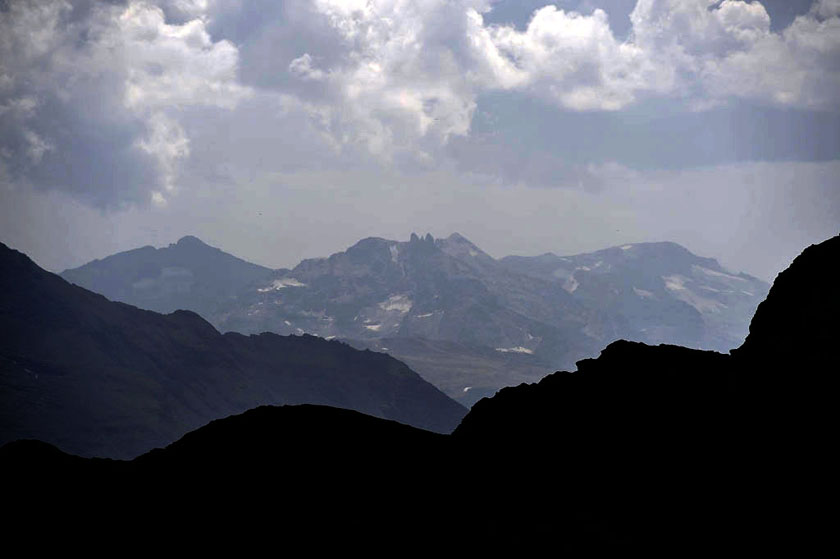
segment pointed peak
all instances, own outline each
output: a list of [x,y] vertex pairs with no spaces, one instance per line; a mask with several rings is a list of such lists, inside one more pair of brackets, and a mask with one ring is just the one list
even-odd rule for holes
[[408,243],[415,243],[422,242],[434,244],[435,241],[431,234],[428,233],[424,236],[419,236],[416,232],[412,232]]
[[0,243],[0,262],[2,262],[2,266],[0,266],[0,271],[7,272],[14,269],[19,269],[28,268],[33,270],[41,268],[24,253],[8,246],[1,242]]
[[366,237],[361,239],[349,248],[351,249],[358,248],[370,247],[387,246],[393,242],[380,237]]
[[468,239],[459,233],[456,232],[451,234],[444,239],[437,239],[438,244],[451,245],[449,246],[458,245],[465,245],[477,249],[477,246]]
[[490,256],[461,234],[456,232],[444,239],[437,239],[436,245],[447,253],[458,258],[474,258],[478,257],[484,259],[493,259]]
[[197,237],[191,235],[187,235],[179,239],[175,245],[183,247],[190,246],[209,246]]
[[348,248],[343,252],[333,254],[329,258],[339,258],[343,255],[347,255],[353,258],[358,258],[365,259],[377,254],[387,253],[393,241],[378,237],[367,237],[360,240]]

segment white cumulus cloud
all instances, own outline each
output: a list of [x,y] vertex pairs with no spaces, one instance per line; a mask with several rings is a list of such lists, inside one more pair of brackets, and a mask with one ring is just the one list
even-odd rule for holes
[[[7,179],[41,188],[56,188],[75,192],[98,206],[119,205],[127,201],[157,200],[174,189],[178,160],[189,156],[188,139],[179,122],[179,112],[194,107],[234,108],[252,92],[237,82],[238,51],[228,40],[213,41],[200,17],[177,24],[167,22],[161,7],[137,0],[121,5],[101,3],[37,1],[9,4],[0,14],[0,145]],[[182,9],[195,11],[206,4],[183,3]]]
[[[821,0],[782,31],[773,31],[767,11],[760,1],[722,0],[639,0],[630,16],[630,33],[617,37],[610,26],[610,12],[599,8],[583,14],[546,3],[522,26],[488,24],[491,0],[288,0],[284,2],[193,0],[130,1],[123,3],[41,1],[9,3],[0,13],[0,164],[4,181],[63,190],[101,207],[165,200],[179,190],[187,169],[222,176],[242,176],[255,166],[265,170],[275,163],[341,168],[362,161],[389,167],[428,169],[453,164],[458,142],[473,135],[479,102],[492,94],[537,101],[563,113],[622,111],[642,103],[664,101],[696,112],[737,101],[776,107],[838,112],[840,105],[840,8],[837,0]],[[555,179],[557,165],[552,161],[532,163],[548,179]],[[249,149],[225,143],[225,133]]]
[[616,111],[648,98],[680,99],[689,110],[704,109],[737,99],[805,109],[838,110],[840,72],[835,61],[840,59],[840,22],[836,0],[823,0],[780,33],[771,31],[769,15],[761,3],[736,0],[639,0],[630,17],[633,29],[626,39],[617,39],[610,26],[608,13],[598,8],[586,15],[548,5],[535,11],[525,29],[484,23],[484,15],[493,7],[489,2],[470,0],[375,0],[352,2],[317,0],[313,17],[321,16],[344,47],[343,55],[319,61],[311,50],[302,50],[286,70],[300,81],[318,82],[319,93],[326,86],[329,94],[319,102],[318,119],[328,112],[330,127],[337,144],[363,144],[373,153],[389,155],[404,146],[422,154],[454,136],[468,135],[479,94],[503,90],[541,98],[566,111]]

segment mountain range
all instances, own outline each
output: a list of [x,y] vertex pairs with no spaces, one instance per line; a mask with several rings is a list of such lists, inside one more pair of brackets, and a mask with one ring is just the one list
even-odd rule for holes
[[726,351],[739,345],[746,335],[750,317],[770,286],[750,275],[729,273],[712,258],[698,257],[676,243],[638,243],[567,257],[551,255],[494,259],[457,232],[442,240],[413,234],[407,243],[370,237],[331,257],[304,260],[292,269],[270,270],[250,264],[188,236],[162,249],[146,247],[108,257],[62,273],[64,279],[118,301],[161,312],[188,309],[199,313],[221,331],[246,333],[311,334],[328,339],[339,338],[356,347],[390,353],[452,397],[468,406],[502,387],[537,380],[552,370],[572,367],[577,360],[594,355],[609,342],[620,339]]
[[[323,404],[352,409],[438,432],[451,432],[467,411],[396,359],[382,353],[356,350],[341,342],[306,336],[222,334],[195,312],[180,310],[165,315],[109,300],[39,268],[25,255],[0,244],[0,444],[22,438],[36,438],[78,455],[129,458],[171,442],[210,421],[266,404]],[[216,252],[216,256],[251,273],[256,268]],[[212,280],[207,278],[207,291],[212,291]]]
[[834,350],[840,307],[831,271],[840,254],[840,236],[806,249],[778,278],[753,317],[746,341],[729,355],[677,346],[618,341],[607,346],[598,357],[579,361],[576,372],[556,372],[536,383],[506,388],[476,404],[451,435],[438,435],[355,412],[319,406],[262,407],[205,426],[164,449],[154,450],[130,462],[82,460],[35,441],[22,441],[0,448],[0,463],[16,482],[6,496],[18,525],[27,526],[38,511],[58,512],[56,525],[74,522],[66,513],[82,500],[91,505],[98,529],[127,529],[134,536],[147,533],[139,522],[153,514],[162,525],[178,524],[177,534],[194,546],[212,543],[193,536],[213,528],[212,545],[229,533],[237,544],[244,536],[275,529],[287,543],[387,551],[405,543],[527,553],[549,550],[578,553],[633,551],[658,554],[704,554],[727,550],[737,553],[817,553],[832,543],[834,533],[830,505],[834,502],[832,444],[836,420],[834,371],[840,369],[840,358]]

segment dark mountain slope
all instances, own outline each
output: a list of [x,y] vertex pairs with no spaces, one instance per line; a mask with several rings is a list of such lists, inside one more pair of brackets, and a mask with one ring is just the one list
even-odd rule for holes
[[830,358],[832,363],[838,363],[840,353],[828,350],[836,340],[840,314],[840,296],[837,289],[836,265],[840,260],[840,235],[819,244],[808,247],[794,261],[791,266],[778,275],[765,300],[759,304],[749,328],[749,333],[743,345],[733,353],[740,358],[782,359],[786,362]]
[[654,347],[622,341],[609,345],[598,358],[579,361],[577,373],[556,372],[536,384],[507,388],[476,404],[451,437],[480,461],[495,460],[503,470],[526,479],[536,476],[533,488],[547,500],[561,499],[568,488],[545,483],[558,468],[596,501],[604,499],[612,509],[601,519],[613,527],[615,537],[623,541],[646,540],[678,548],[688,542],[701,547],[788,550],[818,549],[828,524],[819,504],[833,474],[830,444],[835,435],[838,357],[832,343],[840,333],[836,319],[840,298],[831,287],[831,265],[840,258],[840,236],[806,249],[778,279],[754,317],[747,341],[730,356],[671,346]]
[[61,273],[62,277],[68,281],[105,296],[111,300],[123,302],[145,309],[168,313],[180,309],[191,310],[210,318],[233,303],[240,291],[252,284],[263,284],[272,273],[271,269],[249,263],[208,245],[195,237],[187,236],[167,247],[158,249],[148,246],[110,256]]
[[620,443],[636,444],[644,438],[664,438],[676,436],[676,429],[682,438],[702,432],[726,419],[725,410],[730,394],[728,357],[721,354],[671,346],[649,346],[635,342],[618,341],[607,347],[598,358],[580,361],[576,373],[560,372],[547,376],[538,383],[503,389],[494,396],[477,402],[456,431],[455,436],[495,445],[501,442],[524,444],[524,440],[551,432],[558,443],[583,448],[592,446],[617,448]]
[[[837,373],[840,369],[840,354],[836,346],[840,333],[840,295],[836,283],[836,263],[840,261],[840,236],[805,249],[786,270],[778,275],[766,299],[760,304],[750,325],[750,333],[742,346],[731,353],[742,396],[752,413],[745,414],[743,423],[753,437],[760,437],[765,445],[785,444],[791,452],[815,454],[815,449],[828,453],[830,448],[826,441],[836,438],[837,410]],[[832,461],[826,454],[825,459],[812,465],[816,468],[827,467]]]
[[[581,360],[575,373],[556,372],[536,384],[509,388],[476,404],[453,435],[444,437],[345,411],[306,406],[278,409],[264,408],[215,422],[172,445],[127,463],[77,460],[37,443],[18,443],[0,449],[0,462],[18,481],[11,495],[20,490],[25,496],[12,502],[30,506],[45,483],[57,488],[54,475],[33,475],[45,467],[51,474],[69,472],[79,499],[122,492],[117,510],[129,512],[128,518],[146,518],[153,510],[205,529],[208,522],[240,537],[265,524],[306,541],[348,546],[451,544],[454,538],[480,548],[518,545],[516,552],[550,550],[584,552],[635,550],[658,554],[815,552],[833,543],[834,461],[836,352],[830,343],[838,336],[838,295],[828,288],[828,268],[840,255],[840,236],[805,251],[779,279],[751,325],[750,340],[732,356],[671,346],[653,346],[623,341],[610,344],[597,359]],[[266,515],[264,503],[282,503]]]
[[404,453],[410,454],[411,461],[423,460],[429,448],[445,444],[445,436],[392,421],[384,420],[350,410],[308,404],[304,405],[276,407],[262,406],[239,415],[217,420],[185,436],[163,449],[156,449],[135,459],[137,465],[149,468],[181,468],[192,472],[211,461],[222,467],[238,468],[245,464],[250,468],[269,471],[288,458],[285,452],[294,447],[296,455],[332,455],[331,459],[323,460],[322,468],[334,471],[340,462],[343,475],[358,462],[379,462],[378,469],[386,469],[389,461],[405,460]]
[[[510,490],[518,484],[492,463],[482,464],[452,445],[452,438],[347,410],[304,405],[259,408],[211,423],[163,449],[157,449],[128,462],[72,457],[38,441],[19,441],[0,448],[0,467],[17,482],[4,494],[6,509],[16,511],[6,527],[15,527],[13,539],[49,528],[51,535],[69,529],[72,535],[93,525],[103,538],[113,534],[150,541],[189,543],[192,549],[215,548],[222,544],[242,546],[255,538],[291,545],[325,549],[391,552],[408,543],[415,549],[447,547],[472,551],[509,544],[528,547],[524,532],[510,523],[512,519],[533,518],[538,511],[515,509]],[[613,546],[611,534],[596,522],[590,512],[564,506],[551,513],[553,549],[583,551]],[[481,485],[494,477],[496,486]],[[83,504],[86,514],[77,514]]]
[[162,315],[105,299],[40,269],[24,255],[0,245],[0,441],[35,437],[81,455],[129,457],[172,441],[207,422],[263,404],[314,403],[351,408],[436,431],[450,432],[466,411],[399,362],[384,354],[357,351],[346,345],[309,336],[285,338],[274,334],[253,335],[221,334],[199,316],[186,310]]

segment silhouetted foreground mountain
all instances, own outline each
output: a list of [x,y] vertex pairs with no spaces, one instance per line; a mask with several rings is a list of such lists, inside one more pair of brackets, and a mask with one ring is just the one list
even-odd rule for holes
[[346,411],[312,407],[261,409],[212,423],[167,448],[128,462],[81,461],[33,442],[11,444],[0,450],[0,462],[17,483],[11,502],[34,508],[32,496],[60,489],[81,498],[103,499],[131,518],[145,518],[154,510],[173,516],[172,505],[191,522],[212,518],[238,533],[266,521],[265,503],[284,503],[271,509],[271,524],[311,542],[328,536],[342,546],[355,536],[368,545],[382,543],[451,542],[453,537],[492,547],[511,542],[541,550],[605,551],[620,548],[659,553],[811,553],[832,542],[834,489],[834,377],[839,358],[830,343],[837,338],[840,298],[830,287],[829,267],[840,257],[840,236],[804,251],[780,277],[754,318],[747,342],[732,356],[671,346],[651,346],[623,341],[610,344],[597,359],[581,360],[575,373],[556,372],[539,383],[501,390],[495,397],[479,401],[451,436],[439,436]]
[[[473,455],[517,457],[507,461],[507,472],[525,476],[563,472],[567,476],[590,486],[593,495],[608,501],[611,530],[620,541],[667,542],[680,547],[738,545],[744,552],[765,549],[792,551],[817,550],[828,535],[828,520],[818,502],[835,491],[827,489],[834,475],[829,442],[836,437],[836,371],[840,370],[840,358],[833,345],[840,333],[840,302],[831,271],[840,257],[840,236],[806,249],[776,280],[766,300],[759,305],[745,343],[730,356],[672,346],[653,347],[624,341],[612,343],[598,358],[579,361],[577,373],[557,372],[537,384],[505,389],[476,404],[452,436]],[[537,489],[545,499],[562,499],[565,488],[537,482]]]
[[211,325],[193,312],[179,311],[164,315],[109,301],[41,269],[23,255],[0,244],[0,443],[22,438],[41,439],[74,454],[128,458],[170,442],[210,421],[265,404],[317,403],[352,409],[441,432],[450,432],[467,411],[410,370],[407,366],[385,354],[358,351],[344,344],[309,336],[219,334]]
[[[242,261],[189,237],[165,249],[144,248],[115,255],[63,273],[65,279],[115,299],[154,310],[188,309],[198,312],[220,330],[247,333],[311,334],[350,341],[354,346],[386,351],[406,363],[449,396],[469,405],[476,394],[489,395],[501,387],[536,381],[552,370],[573,367],[577,360],[594,355],[607,344],[618,339],[727,351],[743,342],[751,315],[770,287],[766,283],[745,274],[732,274],[712,259],[699,257],[673,242],[639,243],[564,258],[550,253],[539,256],[494,259],[457,232],[443,239],[413,235],[407,243],[371,237],[327,258],[306,259],[291,270],[278,270],[266,276],[264,268],[249,269]],[[208,302],[205,295],[218,293]]]

